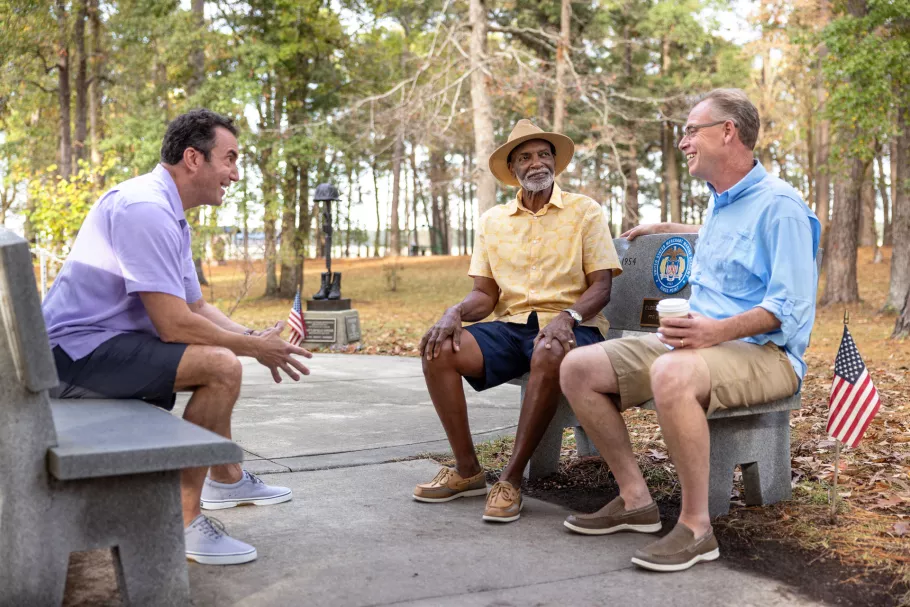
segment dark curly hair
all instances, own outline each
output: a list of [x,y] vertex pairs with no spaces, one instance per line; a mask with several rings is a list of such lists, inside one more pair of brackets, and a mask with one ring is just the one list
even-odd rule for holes
[[232,119],[207,109],[202,108],[192,110],[179,116],[169,123],[161,146],[161,161],[166,164],[175,165],[182,160],[184,152],[187,148],[193,148],[203,153],[206,161],[210,161],[210,153],[215,143],[215,127],[223,127],[236,136],[238,131]]

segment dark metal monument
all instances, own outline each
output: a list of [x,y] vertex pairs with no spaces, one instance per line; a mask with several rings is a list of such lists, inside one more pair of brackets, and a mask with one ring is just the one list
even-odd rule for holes
[[331,260],[333,228],[332,202],[341,199],[338,189],[329,182],[317,185],[314,195],[314,201],[323,202],[322,216],[323,220],[322,228],[325,238],[326,271],[321,274],[320,288],[307,303],[307,311],[305,318],[308,336],[305,343],[309,345],[343,345],[360,340],[359,314],[351,306],[351,299],[341,297],[341,272],[332,272]]

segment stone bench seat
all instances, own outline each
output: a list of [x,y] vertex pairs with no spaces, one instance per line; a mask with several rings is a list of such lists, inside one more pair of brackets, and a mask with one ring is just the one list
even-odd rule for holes
[[138,400],[71,399],[67,400],[50,399],[51,411],[57,438],[57,445],[48,450],[48,471],[58,480],[71,480],[159,472],[241,461],[243,456],[239,446],[210,431],[184,421],[159,408]]
[[[751,406],[714,411],[708,418],[710,437],[710,462],[709,509],[712,517],[726,514],[729,510],[734,470],[738,465],[742,469],[746,505],[768,504],[787,499],[791,496],[790,440],[789,411],[800,409],[801,397],[798,393],[787,398]],[[606,339],[643,335],[657,330],[652,317],[645,325],[644,302],[671,297],[689,298],[689,284],[671,295],[658,290],[652,277],[656,254],[669,238],[685,239],[694,250],[696,234],[659,234],[639,237],[631,243],[624,239],[613,239],[625,271],[613,281],[611,300],[603,312],[611,324]],[[526,478],[537,479],[557,472],[564,428],[573,427],[579,456],[598,455],[597,450],[584,432],[565,398],[561,395],[554,417],[524,472]],[[523,403],[528,378],[528,374],[509,383],[521,386],[521,398]],[[643,403],[642,408],[654,410],[654,404],[653,400]],[[820,250],[815,264],[820,268],[822,254]]]

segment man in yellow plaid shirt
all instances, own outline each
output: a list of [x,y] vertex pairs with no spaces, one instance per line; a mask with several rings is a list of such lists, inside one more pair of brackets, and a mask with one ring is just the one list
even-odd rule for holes
[[[431,398],[446,432],[456,460],[455,468],[443,467],[432,481],[417,486],[412,497],[423,502],[445,502],[462,497],[488,495],[483,519],[494,523],[518,520],[522,506],[520,486],[523,471],[553,417],[560,392],[559,364],[572,348],[603,341],[609,324],[602,312],[610,297],[612,278],[622,272],[605,215],[599,204],[587,196],[563,192],[553,181],[568,166],[574,152],[574,143],[564,135],[543,131],[527,120],[520,120],[507,141],[490,156],[489,169],[502,184],[521,187],[514,201],[488,210],[479,221],[469,274],[474,280],[473,290],[462,301],[448,309],[419,342],[424,373]],[[477,391],[500,385],[531,371],[520,414],[514,448],[509,463],[488,493],[484,473],[476,457],[468,421],[462,377]],[[492,315],[492,322],[479,322]],[[463,328],[462,322],[476,322]]]

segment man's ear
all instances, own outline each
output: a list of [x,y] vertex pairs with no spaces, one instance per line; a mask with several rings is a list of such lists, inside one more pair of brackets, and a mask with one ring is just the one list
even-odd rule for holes
[[726,144],[731,144],[735,139],[737,137],[735,124],[730,121],[724,122],[724,139]]
[[187,147],[184,151],[183,156],[183,160],[188,170],[192,172],[197,171],[200,165],[204,160],[204,157],[200,151],[192,147]]
[[507,162],[507,167],[510,173],[513,177],[517,178],[517,177],[514,170],[513,165],[510,161],[508,164]]

